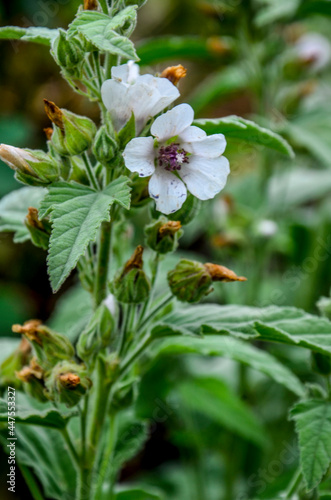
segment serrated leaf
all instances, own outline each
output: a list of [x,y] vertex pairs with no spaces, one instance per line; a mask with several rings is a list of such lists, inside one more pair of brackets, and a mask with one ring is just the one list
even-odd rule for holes
[[29,27],[25,28],[13,26],[9,26],[5,27],[0,27],[0,39],[18,40],[27,41],[33,42],[49,46],[51,46],[52,41],[58,36],[59,32],[57,29],[50,29],[43,27]]
[[5,196],[0,201],[0,231],[7,231],[15,233],[14,238],[14,243],[21,243],[27,240],[31,239],[30,234],[24,223],[25,218],[28,212],[29,207],[39,208],[41,201],[47,192],[44,188],[32,187],[24,187],[24,188],[12,191],[12,192]]
[[133,486],[129,487],[124,485],[116,490],[114,499],[117,500],[161,500],[164,498],[162,494],[153,488],[147,488],[139,486],[134,488]]
[[271,306],[264,308],[250,307],[231,305],[225,306],[204,304],[175,311],[162,319],[162,323],[156,324],[152,329],[152,335],[156,336],[187,335],[206,335],[223,333],[245,339],[254,339],[300,346],[320,353],[331,354],[331,322],[327,319],[309,314],[302,310],[290,307],[283,307]]
[[265,374],[297,395],[301,397],[305,395],[305,388],[298,378],[285,366],[281,364],[278,360],[268,353],[238,339],[224,335],[209,335],[203,338],[183,337],[168,338],[164,340],[153,349],[154,355],[181,354],[195,353],[210,356],[222,356],[242,363]]
[[105,14],[93,11],[82,11],[71,24],[68,31],[69,36],[74,36],[78,33],[82,35],[97,48],[102,51],[118,55],[127,59],[137,60],[138,58],[132,42],[126,37],[118,34],[115,30],[120,29],[124,24],[135,22],[136,16],[136,9],[133,7],[128,7],[112,18]]
[[299,436],[300,458],[302,471],[306,484],[308,490],[315,488],[322,479],[331,462],[331,402],[320,399],[301,402],[293,407],[290,413],[290,418],[295,421],[296,430]]
[[210,377],[195,377],[178,384],[176,391],[178,390],[184,403],[191,409],[208,417],[223,427],[224,427],[259,446],[264,446],[267,442],[267,437],[261,424],[249,408],[228,387],[223,381]]
[[50,241],[48,260],[48,270],[53,291],[56,292],[77,263],[86,250],[88,243],[96,239],[97,232],[102,222],[110,220],[109,209],[115,202],[128,209],[130,205],[130,189],[128,185],[129,181],[127,177],[122,176],[114,181],[101,191],[96,191],[91,188],[73,182],[69,183],[63,182],[55,183],[48,189],[48,193],[41,204],[40,217],[43,217],[50,213],[53,228]]
[[[56,409],[48,407],[48,408],[42,411],[34,409],[35,408],[21,406],[17,404],[15,408],[15,420],[16,424],[25,424],[36,425],[56,429],[61,429],[65,428],[70,418],[78,413],[75,411],[62,413]],[[0,422],[8,422],[8,404],[6,400],[0,398]]]
[[278,134],[270,130],[263,127],[252,121],[234,115],[228,117],[213,119],[198,119],[194,121],[195,125],[203,129],[208,135],[220,133],[224,134],[227,139],[232,138],[263,146],[277,151],[286,155],[293,159],[294,153],[291,147],[285,139]]

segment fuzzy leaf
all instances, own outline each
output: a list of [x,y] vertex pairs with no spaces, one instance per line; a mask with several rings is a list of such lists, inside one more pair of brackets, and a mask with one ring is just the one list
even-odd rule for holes
[[315,488],[322,479],[331,462],[331,402],[323,400],[315,399],[301,402],[293,407],[290,413],[290,418],[295,421],[296,430],[299,436],[300,458],[302,471],[308,490]]
[[220,133],[224,134],[227,139],[232,138],[263,146],[277,151],[286,155],[293,159],[294,153],[291,147],[285,139],[278,134],[268,129],[262,127],[252,121],[233,115],[227,117],[216,119],[199,119],[194,121],[195,125],[203,129],[208,135]]
[[74,36],[78,33],[82,34],[85,38],[100,50],[106,52],[118,55],[127,59],[137,60],[138,58],[132,42],[126,37],[118,34],[115,30],[122,28],[126,23],[134,23],[136,18],[136,7],[128,7],[112,18],[105,14],[93,11],[82,11],[71,24],[68,31],[69,36]]
[[14,243],[21,243],[27,240],[31,239],[30,234],[24,223],[24,220],[28,212],[29,207],[39,208],[41,201],[46,193],[46,189],[35,187],[24,187],[24,188],[12,191],[12,192],[5,196],[0,201],[0,231],[9,231],[15,233],[14,238]]
[[110,220],[109,208],[116,202],[126,209],[130,207],[130,189],[128,185],[129,179],[123,176],[114,181],[101,191],[96,191],[91,188],[75,183],[58,182],[52,185],[41,206],[40,218],[50,213],[53,227],[50,242],[48,260],[48,269],[53,292],[57,291],[85,251],[89,242],[94,241],[101,223]]
[[13,26],[9,26],[5,27],[0,27],[0,39],[19,40],[25,41],[29,41],[49,46],[51,46],[52,41],[58,36],[59,32],[57,29],[50,29],[43,27],[29,27],[25,28]]
[[[67,424],[69,419],[78,413],[74,411],[62,413],[53,408],[48,408],[44,410],[40,411],[33,408],[16,405],[15,413],[15,420],[16,424],[29,424],[58,429],[63,429]],[[8,404],[6,400],[0,398],[0,422],[8,422]]]
[[268,353],[238,339],[224,335],[209,335],[203,338],[183,337],[176,337],[163,340],[153,351],[155,355],[182,354],[195,353],[210,356],[221,356],[235,360],[261,372],[268,376],[294,393],[301,397],[305,395],[305,389],[298,378],[285,366],[281,364],[278,360]]

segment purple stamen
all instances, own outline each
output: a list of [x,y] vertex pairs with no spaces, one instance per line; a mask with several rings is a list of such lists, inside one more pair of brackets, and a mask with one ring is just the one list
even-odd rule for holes
[[179,149],[180,144],[176,143],[172,143],[171,145],[165,146],[161,146],[159,150],[158,161],[160,166],[164,167],[165,170],[172,171],[180,170],[183,163],[189,163],[188,157],[188,153],[183,149]]

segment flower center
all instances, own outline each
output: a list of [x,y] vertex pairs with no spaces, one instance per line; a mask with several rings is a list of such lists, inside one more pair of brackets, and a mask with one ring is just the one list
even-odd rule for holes
[[173,143],[167,146],[161,146],[159,150],[158,160],[159,166],[165,167],[165,170],[171,171],[180,170],[183,163],[189,163],[188,154],[184,149],[179,149],[179,143]]

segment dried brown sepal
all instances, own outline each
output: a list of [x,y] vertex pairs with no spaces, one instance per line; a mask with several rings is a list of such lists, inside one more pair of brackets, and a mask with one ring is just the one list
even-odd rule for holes
[[159,237],[162,238],[169,235],[173,235],[178,232],[181,228],[182,227],[180,221],[169,221],[167,222],[161,226],[158,233],[159,233]]
[[185,77],[187,73],[187,69],[185,68],[180,64],[180,65],[168,67],[164,70],[163,71],[160,76],[162,78],[167,78],[172,84],[177,85],[181,79]]
[[97,0],[84,0],[84,10],[97,10],[98,8],[98,4]]
[[32,348],[31,345],[25,337],[22,337],[21,341],[18,348],[21,353],[22,353],[24,357],[28,357],[31,352]]
[[32,227],[34,227],[41,230],[44,230],[44,227],[41,221],[39,220],[38,215],[38,211],[37,209],[33,207],[29,207],[28,209],[28,213],[26,217],[26,222]]
[[38,363],[36,358],[34,357],[30,360],[29,367],[30,369],[32,374],[38,379],[42,380],[44,375],[44,371],[42,368]]
[[53,132],[53,128],[49,127],[47,127],[43,129],[44,132],[46,136],[47,140],[51,140],[51,139]]
[[70,389],[75,389],[80,383],[80,378],[77,374],[71,373],[67,373],[59,375],[59,380],[60,382],[65,388]]
[[28,366],[24,366],[21,371],[16,372],[16,375],[18,379],[24,382],[28,382],[33,379],[42,380],[44,376],[44,372],[43,370],[37,362],[36,358],[32,358],[29,365]]
[[246,281],[247,279],[248,278],[238,276],[231,270],[223,266],[210,263],[207,263],[203,265],[207,271],[210,275],[213,281],[231,282],[238,281]]
[[40,335],[40,327],[42,323],[40,320],[29,320],[23,324],[23,326],[18,324],[14,324],[12,327],[12,331],[15,333],[19,333],[25,335],[28,340],[37,342],[37,343],[41,345],[42,343]]
[[123,270],[122,275],[123,276],[133,269],[142,269],[143,265],[143,257],[142,259],[144,248],[140,245],[138,245],[130,259],[127,261],[125,265]]
[[59,107],[53,102],[46,99],[44,99],[45,111],[49,119],[57,126],[63,131],[64,129],[63,117],[63,113]]

